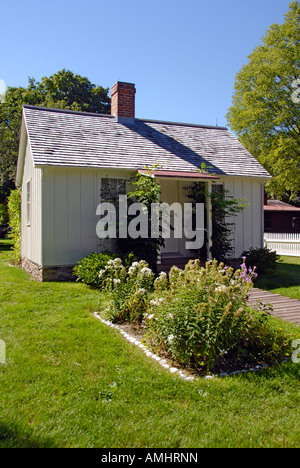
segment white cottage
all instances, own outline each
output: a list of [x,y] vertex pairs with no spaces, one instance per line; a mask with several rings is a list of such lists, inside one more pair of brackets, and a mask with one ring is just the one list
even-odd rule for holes
[[[213,183],[228,189],[235,198],[244,198],[249,205],[235,220],[234,243],[234,256],[238,257],[246,248],[263,246],[263,211],[264,185],[269,174],[226,128],[140,119],[135,118],[135,84],[118,82],[111,89],[112,105],[111,116],[24,105],[16,181],[22,192],[21,254],[23,267],[39,280],[56,280],[70,278],[75,264],[84,257],[103,248],[96,233],[96,226],[99,219],[95,211],[100,201],[100,190],[103,183],[119,187],[122,194],[127,187],[123,183],[138,171],[159,163],[161,167],[154,173],[161,185],[162,201],[169,203],[187,201],[185,187],[195,181],[203,181],[210,191]],[[185,239],[170,237],[162,250],[162,267],[167,264],[181,264],[193,256],[193,251],[185,250]],[[208,204],[207,228],[211,234],[210,208]],[[208,169],[206,173],[198,172],[204,162]],[[210,239],[206,248],[209,253]]]

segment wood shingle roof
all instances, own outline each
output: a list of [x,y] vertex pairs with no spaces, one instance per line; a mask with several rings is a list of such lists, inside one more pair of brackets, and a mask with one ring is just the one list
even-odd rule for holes
[[35,166],[52,166],[139,169],[159,163],[162,170],[193,172],[200,168],[204,162],[209,173],[220,175],[259,177],[265,178],[270,177],[268,173],[261,165],[226,128],[135,119],[134,124],[126,124],[118,122],[113,116],[69,111],[28,106],[23,106],[23,114]]

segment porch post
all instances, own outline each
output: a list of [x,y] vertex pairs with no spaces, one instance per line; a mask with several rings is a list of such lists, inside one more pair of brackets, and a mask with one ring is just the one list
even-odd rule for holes
[[212,191],[212,182],[208,180],[207,185],[207,194],[206,198],[207,216],[207,234],[208,238],[207,245],[207,258],[208,260],[212,260],[212,255],[211,251],[212,243],[212,206],[211,199],[210,195]]

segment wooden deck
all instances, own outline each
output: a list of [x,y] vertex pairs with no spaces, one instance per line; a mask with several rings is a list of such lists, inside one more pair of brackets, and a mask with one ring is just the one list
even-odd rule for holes
[[272,303],[273,309],[272,315],[281,319],[287,321],[295,323],[300,326],[300,301],[295,299],[290,298],[266,291],[261,290],[257,288],[253,288],[250,295],[250,300],[254,301],[260,301],[264,304]]

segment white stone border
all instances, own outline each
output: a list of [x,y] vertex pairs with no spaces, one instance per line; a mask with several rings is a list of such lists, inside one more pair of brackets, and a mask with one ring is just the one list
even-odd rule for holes
[[213,379],[217,377],[223,377],[236,375],[241,373],[254,372],[259,371],[268,367],[268,364],[258,365],[250,369],[244,370],[239,370],[228,373],[224,372],[224,373],[212,375],[208,375],[201,377],[188,376],[181,370],[175,367],[170,366],[165,359],[162,358],[153,353],[144,345],[138,340],[126,332],[118,325],[114,324],[110,321],[105,320],[96,312],[94,312],[94,316],[104,324],[110,327],[118,330],[130,343],[134,344],[144,351],[147,356],[153,359],[159,363],[162,367],[170,371],[170,373],[175,374],[187,381],[193,381],[202,379],[207,380]]

